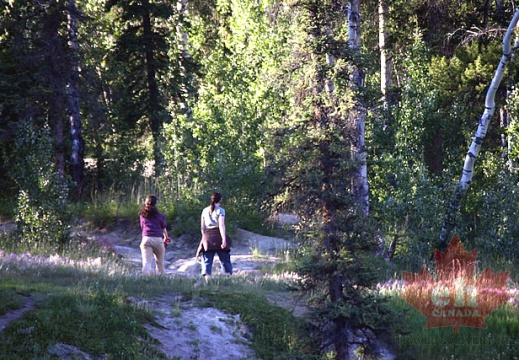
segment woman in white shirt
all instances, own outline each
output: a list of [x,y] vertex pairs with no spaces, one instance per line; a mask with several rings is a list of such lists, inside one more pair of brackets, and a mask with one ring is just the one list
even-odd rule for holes
[[[228,247],[225,223],[225,211],[221,206],[222,195],[218,192],[214,192],[211,196],[210,205],[203,209],[201,216],[201,230],[204,246],[201,253],[202,259],[202,276],[209,277],[212,273],[212,266],[215,254],[218,254],[220,261],[220,265],[222,273],[232,275],[232,266],[230,258],[230,247]],[[215,243],[217,244],[214,248],[210,245]]]

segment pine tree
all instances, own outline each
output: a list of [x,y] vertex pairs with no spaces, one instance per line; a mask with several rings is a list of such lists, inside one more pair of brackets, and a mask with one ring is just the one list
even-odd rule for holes
[[121,74],[118,91],[120,95],[117,100],[118,116],[134,126],[145,120],[147,124],[147,130],[151,132],[153,143],[153,152],[155,176],[160,177],[163,160],[161,145],[161,125],[169,120],[169,115],[167,109],[167,96],[171,78],[171,63],[168,54],[170,50],[167,39],[170,34],[170,29],[167,25],[167,20],[174,14],[173,5],[163,1],[144,0],[140,1],[129,1],[112,0],[107,3],[107,9],[120,11],[120,20],[123,25],[123,31],[118,37],[112,60],[113,65]]
[[287,86],[293,90],[290,101],[293,105],[286,113],[286,117],[274,129],[274,150],[271,155],[276,165],[268,172],[279,175],[271,190],[280,208],[295,210],[301,218],[301,242],[298,272],[301,277],[300,290],[312,295],[315,312],[315,321],[319,323],[319,334],[325,347],[332,346],[336,359],[349,359],[354,343],[359,342],[365,354],[375,351],[372,345],[379,331],[387,331],[390,313],[372,290],[376,282],[373,254],[376,244],[375,228],[354,182],[363,164],[358,159],[359,154],[358,139],[359,126],[355,115],[362,111],[355,99],[363,92],[357,81],[361,77],[359,63],[352,63],[358,53],[358,47],[352,47],[344,36],[351,21],[346,23],[344,15],[348,3],[341,1],[302,1],[295,4],[287,21],[300,24],[292,39],[294,44],[286,66],[290,69]]

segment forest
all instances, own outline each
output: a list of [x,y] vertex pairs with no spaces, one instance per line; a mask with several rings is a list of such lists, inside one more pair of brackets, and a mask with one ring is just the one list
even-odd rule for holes
[[0,215],[17,223],[16,241],[36,249],[45,245],[61,251],[72,239],[70,228],[77,218],[92,212],[100,224],[109,221],[102,206],[132,204],[136,210],[146,194],[156,193],[176,235],[197,232],[197,214],[212,191],[222,191],[235,228],[254,230],[269,227],[268,219],[276,213],[296,213],[300,220],[294,235],[299,244],[296,271],[303,280],[299,289],[312,295],[321,319],[328,319],[331,327],[323,326],[321,335],[333,345],[336,359],[348,359],[354,328],[377,334],[386,330],[394,320],[372,289],[381,278],[400,278],[400,271],[419,272],[422,267],[433,271],[435,250],[444,251],[455,234],[467,250],[478,249],[478,270],[509,271],[512,284],[518,282],[519,194],[518,184],[519,140],[519,64],[514,53],[519,42],[515,2],[502,0],[100,0],[0,0]]

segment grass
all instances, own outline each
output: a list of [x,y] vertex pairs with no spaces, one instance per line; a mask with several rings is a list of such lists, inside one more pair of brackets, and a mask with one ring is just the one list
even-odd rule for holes
[[[301,319],[296,318],[287,310],[273,305],[265,299],[264,294],[259,292],[256,287],[246,287],[236,288],[232,279],[228,279],[227,285],[220,283],[216,292],[212,287],[202,291],[200,295],[206,306],[216,307],[234,314],[240,314],[241,321],[252,330],[252,346],[260,358],[265,360],[274,359],[292,359],[317,358],[317,344],[313,343],[310,333],[311,329],[310,325]],[[276,288],[280,283],[265,281],[263,285],[267,288]]]
[[[0,263],[0,313],[21,307],[24,297],[29,296],[36,300],[36,308],[28,312],[20,319],[14,322],[0,334],[0,351],[6,359],[28,359],[48,357],[48,348],[58,342],[67,343],[93,355],[104,354],[111,358],[146,359],[163,357],[153,349],[153,339],[148,338],[142,324],[154,321],[147,310],[134,305],[127,299],[132,298],[150,298],[162,295],[165,289],[175,289],[175,293],[182,294],[183,301],[192,300],[203,306],[217,307],[233,314],[240,314],[240,318],[252,332],[252,346],[261,359],[298,359],[311,358],[318,347],[312,343],[308,324],[292,316],[287,310],[273,305],[265,299],[265,294],[286,291],[283,282],[249,277],[216,277],[201,288],[193,288],[193,278],[150,277],[146,281],[134,271],[123,266],[108,257],[94,267],[89,262],[55,266],[36,262],[33,266],[13,259],[13,263],[7,263],[5,257]],[[451,328],[423,329],[427,319],[395,293],[391,298],[391,305],[403,318],[403,333],[395,338],[395,353],[398,359],[473,359],[476,353],[478,359],[513,359],[519,346],[519,314],[516,308],[501,306],[486,318],[487,329],[460,327],[459,333],[454,335]]]
[[455,359],[472,359],[476,358],[481,360],[492,359],[517,359],[517,348],[519,348],[519,310],[504,304],[485,318],[486,328],[460,327],[458,334],[454,334],[452,327],[431,328],[425,329],[426,318],[402,298],[395,294],[391,299],[391,306],[403,316],[403,326],[402,333],[395,338],[395,346],[397,359],[418,359],[422,360]]
[[[13,238],[4,235],[0,240],[0,249],[15,251],[15,255],[0,254],[0,315],[23,306],[26,297],[30,296],[35,302],[35,308],[25,313],[23,317],[11,323],[0,335],[0,352],[4,359],[22,359],[49,358],[49,349],[58,342],[67,343],[95,356],[104,356],[109,359],[159,359],[165,357],[154,349],[154,340],[148,337],[143,325],[154,321],[150,312],[130,299],[149,299],[164,294],[165,289],[173,289],[179,300],[172,303],[173,313],[180,315],[181,310],[180,301],[195,301],[201,306],[216,307],[233,314],[240,314],[240,319],[251,331],[251,344],[257,355],[264,360],[303,359],[322,359],[317,354],[318,345],[312,341],[310,326],[284,309],[274,305],[265,298],[269,293],[281,293],[286,291],[285,283],[266,278],[244,277],[215,277],[206,285],[195,289],[193,279],[181,277],[143,277],[135,270],[125,266],[113,255],[98,247],[90,246],[75,240],[59,256],[51,251],[29,255],[31,248],[12,244]],[[394,340],[394,352],[399,359],[514,359],[519,345],[519,311],[511,306],[502,306],[486,317],[486,329],[460,327],[458,334],[453,334],[451,327],[430,329],[424,329],[426,318],[396,293],[390,295],[391,306],[402,318],[401,328]],[[99,206],[97,210],[77,211],[92,219],[107,219],[114,221],[121,216],[133,216],[136,208],[112,205]],[[269,271],[274,273],[285,271],[293,266],[293,254],[286,249],[282,249],[285,261]],[[199,343],[193,340],[193,359],[200,356]]]
[[18,309],[23,306],[23,301],[21,292],[18,292],[13,289],[9,288],[5,288],[0,294],[0,315],[4,315],[9,311]]
[[[400,335],[395,338],[395,351],[398,355],[397,359],[475,359],[519,359],[517,352],[519,345],[519,309],[509,304],[503,304],[485,317],[486,328],[460,326],[458,334],[454,334],[452,326],[425,329],[427,318],[404,300],[397,291],[393,291],[391,298],[391,303],[394,309],[403,316],[404,326]],[[509,272],[509,286],[513,288],[517,281],[518,274],[516,261],[501,261],[504,259],[488,254],[481,254],[475,267],[475,278],[482,276],[483,270],[489,267],[493,274],[504,272]],[[411,266],[405,262],[395,265],[393,278],[399,278],[402,271],[418,273],[420,271],[419,266]],[[423,268],[431,274],[435,274],[436,264],[432,261],[422,264]]]
[[203,306],[214,306],[233,313],[239,313],[244,322],[253,330],[253,347],[263,359],[290,359],[295,352],[300,353],[301,349],[295,346],[295,339],[306,339],[290,313],[267,302],[264,297],[265,292],[285,291],[284,285],[280,282],[249,277],[230,277],[214,278],[201,289],[194,288],[194,279],[183,277],[143,277],[138,270],[127,267],[116,258],[102,249],[82,245],[78,243],[70,245],[65,253],[58,255],[49,251],[47,255],[31,254],[18,247],[17,254],[0,253],[0,314],[22,307],[28,295],[35,301],[35,307],[13,322],[0,335],[0,351],[3,359],[23,359],[48,358],[55,344],[60,343],[71,345],[94,356],[104,356],[109,359],[159,359],[165,357],[154,349],[154,340],[147,335],[144,325],[154,321],[150,311],[130,299],[149,299],[163,295],[166,289],[173,289],[179,302],[174,301],[171,306],[180,310],[180,301],[194,301]]
[[115,200],[110,200],[95,205],[89,204],[75,204],[71,210],[79,217],[85,218],[89,220],[95,228],[109,229],[117,224],[118,220],[123,219],[129,219],[133,220],[138,219],[138,214],[140,205],[134,202],[122,202]]
[[75,346],[82,350],[95,356],[106,354],[119,358],[165,358],[153,348],[151,339],[148,338],[145,330],[141,324],[146,318],[147,314],[142,310],[128,304],[121,295],[93,289],[89,291],[75,291],[62,293],[57,296],[49,296],[39,304],[37,308],[26,313],[23,318],[11,324],[0,336],[0,352],[7,358],[29,359],[45,357],[48,353],[48,348],[58,343],[62,343]]

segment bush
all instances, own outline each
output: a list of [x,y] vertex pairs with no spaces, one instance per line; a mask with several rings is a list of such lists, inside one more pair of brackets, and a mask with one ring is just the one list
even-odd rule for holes
[[60,248],[69,241],[70,215],[67,208],[69,189],[69,180],[54,171],[53,155],[52,151],[53,145],[50,129],[46,126],[38,130],[31,122],[21,123],[16,141],[16,150],[10,160],[14,164],[23,164],[23,166],[13,166],[10,174],[19,186],[18,203],[16,210],[16,220],[22,241],[34,246],[42,242],[52,244]]

